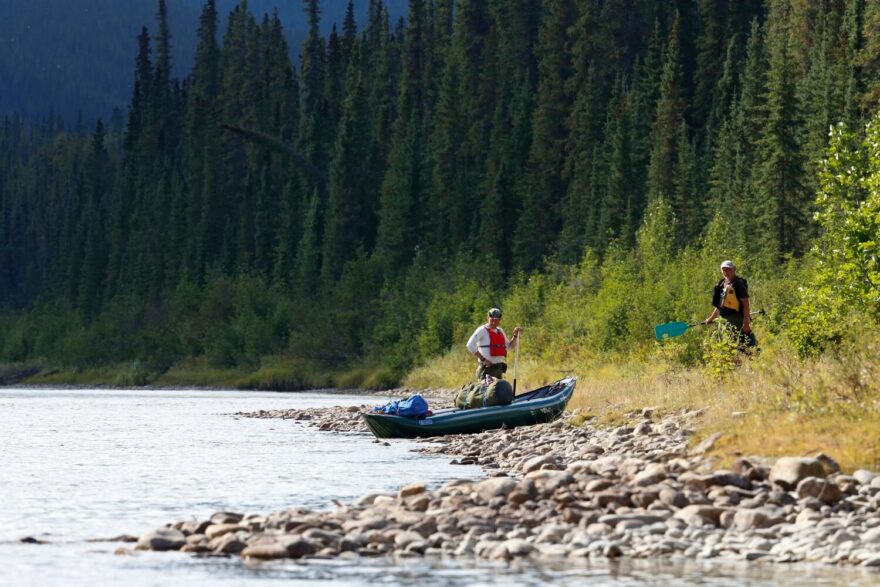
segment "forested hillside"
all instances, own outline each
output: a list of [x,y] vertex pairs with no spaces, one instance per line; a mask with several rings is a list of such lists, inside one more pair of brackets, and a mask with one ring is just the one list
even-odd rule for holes
[[[17,113],[31,120],[48,117],[51,111],[74,125],[79,113],[92,122],[99,116],[108,116],[114,107],[124,109],[131,96],[133,58],[137,49],[136,37],[141,27],[155,21],[156,1],[149,0],[3,0],[0,5],[0,116]],[[201,0],[167,0],[175,75],[185,76],[192,66]],[[287,39],[297,51],[308,30],[307,19],[298,0],[249,0],[250,11],[259,16],[277,10],[285,29]],[[339,0],[322,5],[322,31],[328,35],[334,23],[342,25],[347,2]],[[406,0],[389,0],[389,11],[393,18],[405,15]],[[239,0],[219,0],[217,9],[223,21]],[[353,2],[358,23],[364,23],[367,9],[367,0]]]
[[[582,320],[565,332],[571,347],[588,347],[598,353],[630,349],[649,341],[652,321],[708,313],[708,296],[721,258],[734,257],[774,305],[773,331],[796,332],[806,353],[831,335],[809,331],[798,288],[819,281],[809,252],[819,235],[838,226],[818,199],[831,125],[842,124],[838,154],[858,142],[880,96],[880,4],[861,0],[508,0],[409,0],[407,25],[397,25],[382,0],[370,0],[365,27],[358,27],[351,10],[337,32],[322,35],[318,0],[306,1],[309,27],[299,63],[293,61],[279,17],[254,17],[244,1],[226,18],[211,0],[202,6],[194,60],[185,77],[176,77],[164,0],[159,0],[159,20],[140,33],[128,115],[119,128],[102,120],[84,136],[50,123],[32,126],[7,116],[0,132],[0,258],[0,359],[79,367],[137,361],[150,373],[160,373],[187,358],[199,357],[216,368],[306,364],[327,370],[366,365],[361,383],[386,384],[458,343],[490,304],[507,303],[521,322]],[[873,192],[864,186],[849,186],[839,202],[860,203]],[[571,316],[545,315],[547,306]]]

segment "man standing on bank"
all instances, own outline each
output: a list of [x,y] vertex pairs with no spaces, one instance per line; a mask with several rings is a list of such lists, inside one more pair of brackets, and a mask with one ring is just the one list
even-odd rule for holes
[[499,326],[502,315],[501,309],[491,308],[487,314],[487,323],[478,327],[467,342],[467,347],[470,353],[475,356],[479,364],[476,373],[476,379],[482,381],[487,375],[500,380],[507,368],[505,360],[508,349],[515,348],[522,328],[518,326],[514,328],[513,335],[510,340]]
[[747,280],[736,275],[736,268],[733,262],[725,259],[721,264],[721,271],[724,278],[714,287],[712,303],[714,307],[710,316],[705,320],[703,324],[711,324],[719,315],[735,328],[738,334],[738,341],[741,347],[746,346],[752,347],[756,345],[756,340],[751,328],[750,319],[750,306]]

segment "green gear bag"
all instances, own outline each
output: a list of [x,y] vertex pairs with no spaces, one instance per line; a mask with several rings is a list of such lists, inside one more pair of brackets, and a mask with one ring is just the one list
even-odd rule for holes
[[456,394],[454,401],[456,407],[463,409],[486,407],[490,406],[509,405],[513,399],[513,393],[512,386],[506,381],[501,379],[497,379],[491,384],[486,386],[479,382],[475,382],[464,385]]

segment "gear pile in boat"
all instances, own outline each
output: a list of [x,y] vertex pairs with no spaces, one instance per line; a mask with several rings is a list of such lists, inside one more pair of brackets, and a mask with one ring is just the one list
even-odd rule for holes
[[494,379],[489,383],[478,381],[464,385],[457,393],[454,399],[455,406],[462,409],[508,405],[512,403],[514,396],[512,386],[506,381],[502,379]]

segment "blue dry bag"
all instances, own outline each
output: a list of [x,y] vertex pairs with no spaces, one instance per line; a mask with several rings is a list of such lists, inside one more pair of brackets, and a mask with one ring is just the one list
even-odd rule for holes
[[373,409],[374,412],[407,417],[420,417],[425,415],[429,412],[428,403],[421,395],[417,394],[402,400],[396,400],[382,406],[378,406]]

